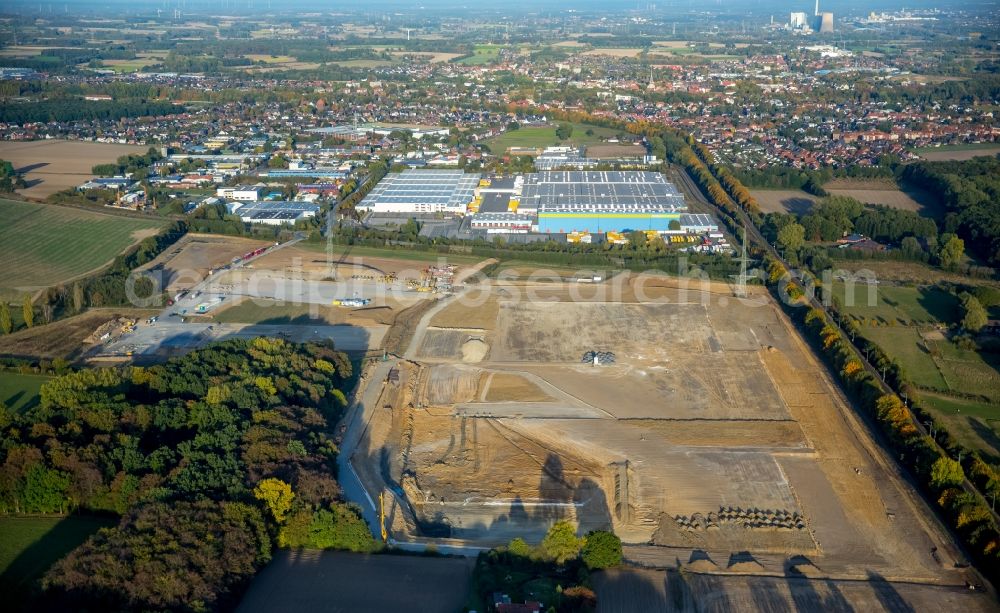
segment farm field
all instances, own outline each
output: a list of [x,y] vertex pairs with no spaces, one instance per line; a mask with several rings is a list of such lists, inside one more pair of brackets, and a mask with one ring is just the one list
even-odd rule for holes
[[[568,146],[581,146],[601,143],[604,139],[616,136],[617,132],[611,129],[574,123],[571,137],[564,141],[559,140],[556,136],[556,122],[549,126],[530,126],[507,132],[485,142],[496,154],[501,154],[511,147],[517,147],[540,148],[559,145]],[[587,134],[588,129],[592,131],[592,135]]]
[[0,297],[12,298],[29,291],[54,285],[102,267],[130,245],[145,237],[153,235],[165,222],[153,219],[144,220],[72,208],[0,199],[0,218],[5,220],[0,232],[0,262],[5,263],[0,269]]
[[435,558],[416,556],[372,555],[330,551],[298,550],[279,550],[269,565],[256,576],[236,610],[240,613],[283,611],[349,611],[355,613],[414,610],[414,603],[419,603],[420,612],[437,613],[451,613],[462,610],[469,592],[473,558]]
[[6,517],[0,518],[0,590],[4,595],[5,610],[13,612],[29,610],[27,606],[30,598],[34,582],[54,563],[82,543],[99,529],[118,523],[111,519],[82,516],[70,516],[63,518],[28,518]]
[[642,48],[596,48],[580,53],[584,56],[607,56],[617,58],[634,58],[639,57],[643,50]]
[[498,59],[502,46],[500,45],[476,44],[472,56],[456,60],[455,63],[466,65],[483,65],[491,63]]
[[1000,143],[982,143],[978,144],[952,145],[937,147],[914,148],[913,151],[919,155],[924,159],[932,161],[950,161],[948,160],[961,161],[970,159],[980,156],[993,156],[1000,152]]
[[390,54],[398,58],[406,57],[416,57],[424,59],[430,63],[446,63],[462,56],[460,53],[438,52],[410,51],[395,51]]
[[22,374],[4,371],[0,373],[0,403],[15,412],[22,412],[36,405],[40,400],[39,395],[42,385],[52,378],[44,375]]
[[110,60],[102,60],[102,64],[107,67],[112,69],[117,73],[127,73],[140,71],[146,68],[160,63],[165,59],[166,53],[138,53],[136,58],[132,59]]
[[753,197],[757,200],[762,212],[767,213],[789,213],[802,214],[808,212],[819,198],[802,190],[794,189],[767,189],[755,188],[750,190]]
[[[892,180],[834,179],[823,186],[831,195],[851,197],[863,203],[880,205],[917,212],[923,215],[936,216],[941,213],[939,204],[932,194],[922,190],[898,187]],[[757,199],[762,211],[766,213],[773,212],[804,214],[821,198],[799,189],[777,189],[753,188],[750,193]]]
[[942,213],[939,201],[933,194],[921,189],[898,185],[892,180],[842,178],[833,180],[825,184],[824,188],[832,195],[851,197],[865,204],[883,205],[888,207],[917,212],[923,215],[935,217]]
[[[379,59],[356,59],[352,60],[348,60],[329,62],[343,67],[364,68],[373,68],[391,66],[396,64],[397,62],[391,60]],[[314,64],[310,65],[315,68],[318,64]]]
[[79,185],[92,178],[91,168],[96,164],[113,162],[122,155],[147,152],[148,147],[80,141],[43,140],[39,141],[0,141],[0,159],[10,161],[17,171],[28,170],[24,177],[29,187],[17,191],[21,194],[32,199],[43,199],[56,192]]
[[[914,327],[904,326],[863,327],[860,334],[877,345],[892,359],[901,365],[908,379],[921,387],[922,404],[944,421],[950,433],[963,445],[990,454],[996,461],[1000,460],[1000,362],[995,354],[962,349],[938,331],[921,331]],[[980,398],[957,397],[948,394],[972,394]],[[933,393],[927,389],[942,392]]]

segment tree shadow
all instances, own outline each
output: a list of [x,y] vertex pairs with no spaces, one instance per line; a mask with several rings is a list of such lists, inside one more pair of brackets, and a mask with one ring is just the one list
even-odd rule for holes
[[803,613],[818,611],[831,611],[839,613],[851,613],[855,611],[832,580],[823,580],[829,594],[825,597],[820,594],[816,587],[821,581],[807,577],[801,570],[804,567],[816,568],[810,559],[802,555],[796,555],[788,559],[785,564],[786,583],[792,598],[796,611]]
[[[748,577],[747,580],[752,600],[756,611],[764,612],[783,613],[789,611],[787,600],[780,589],[778,579],[771,577]],[[809,611],[818,611],[820,608],[813,608]]]
[[694,611],[694,602],[684,576],[677,571],[668,571],[661,582],[657,573],[645,572],[627,568],[620,568],[596,572],[592,577],[594,588],[598,596],[599,610],[606,613],[663,612],[675,610],[680,611]]
[[[0,403],[4,404],[6,407],[11,408],[17,406],[22,399],[23,399],[25,395],[25,391],[21,390],[16,392],[10,396],[6,398],[0,398]],[[38,396],[37,394],[31,402],[30,400],[30,404],[34,404],[37,400]]]
[[[70,516],[62,519],[35,541],[17,555],[0,576],[0,593],[4,594],[4,610],[14,612],[38,610],[33,600],[39,595],[37,581],[51,566],[67,554],[81,545],[100,528],[114,526],[118,521],[110,517],[90,516]],[[7,518],[7,522],[37,522],[37,519]]]
[[921,188],[910,185],[904,182],[899,182],[899,189],[905,194],[915,201],[919,206],[917,213],[922,216],[938,220],[943,218],[946,212],[946,209],[939,198],[929,191]]
[[931,316],[938,321],[945,323],[952,323],[958,320],[959,310],[959,302],[957,297],[953,294],[936,287],[925,287],[919,289],[917,303]]
[[307,314],[304,314],[293,317],[285,316],[274,317],[262,320],[258,322],[261,325],[296,325],[300,326],[317,325],[328,325],[327,320],[320,316],[314,318]]
[[29,164],[20,168],[15,169],[15,172],[22,174],[28,173],[35,170],[49,166],[50,164],[46,162],[38,162],[40,163]]
[[801,216],[809,213],[814,206],[814,202],[812,199],[805,197],[789,197],[781,200],[782,205],[788,213],[790,213]]
[[984,460],[995,462],[1000,461],[1000,436],[990,427],[978,418],[971,416],[967,416],[966,419],[970,427],[976,435],[982,441],[993,449],[994,453],[983,452],[979,450]]
[[915,609],[911,606],[887,580],[877,572],[869,570],[867,574],[870,584],[877,598],[884,609],[890,613],[915,613]]

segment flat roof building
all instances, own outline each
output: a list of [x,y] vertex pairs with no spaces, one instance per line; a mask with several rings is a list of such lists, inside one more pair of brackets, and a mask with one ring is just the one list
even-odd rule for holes
[[482,213],[474,216],[471,222],[471,228],[474,230],[484,230],[489,234],[527,233],[532,230],[534,217],[530,215],[506,213]]
[[634,171],[552,171],[526,175],[518,212],[537,211],[539,232],[561,232],[582,231],[599,233],[610,231],[643,230],[668,231],[670,220],[678,220],[687,209],[683,195],[659,173]]
[[548,147],[539,156],[535,158],[534,163],[536,170],[543,171],[559,168],[573,168],[582,169],[595,166],[599,164],[598,160],[585,157],[581,149],[573,147]]
[[297,221],[313,217],[319,212],[320,206],[312,203],[301,201],[265,201],[244,204],[234,209],[235,213],[239,215],[244,222],[274,225],[293,224]]
[[391,173],[384,177],[358,205],[358,210],[369,210],[379,213],[401,212],[406,213],[432,213],[465,214],[467,205],[473,200],[474,189],[479,185],[480,174],[467,174],[460,170],[425,170],[409,169],[398,173]]

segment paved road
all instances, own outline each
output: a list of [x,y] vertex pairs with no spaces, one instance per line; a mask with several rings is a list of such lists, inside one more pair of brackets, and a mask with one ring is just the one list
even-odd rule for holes
[[[361,382],[353,403],[344,418],[347,428],[342,439],[338,459],[339,479],[344,498],[361,506],[363,516],[376,538],[380,538],[380,529],[377,505],[377,493],[368,491],[374,484],[369,484],[367,489],[352,465],[353,456],[369,424],[381,393],[386,383],[389,372],[402,359],[394,356],[374,366],[367,380]],[[456,539],[415,538],[404,541],[398,541],[390,537],[390,543],[395,547],[411,551],[424,551],[430,546],[440,552],[456,555],[473,556],[490,548],[479,545],[472,545]],[[429,324],[434,315],[471,288],[465,288],[453,295],[439,300],[420,320],[409,345],[404,353],[407,360],[417,352]],[[465,271],[460,279],[466,280],[494,260],[487,260]]]
[[362,509],[362,514],[375,536],[380,534],[376,500],[368,493],[351,464],[351,459],[368,425],[379,396],[385,385],[389,372],[396,364],[398,360],[393,358],[378,364],[371,372],[368,379],[360,384],[363,388],[356,396],[344,419],[348,427],[342,440],[338,457],[339,480],[344,498],[358,504]]

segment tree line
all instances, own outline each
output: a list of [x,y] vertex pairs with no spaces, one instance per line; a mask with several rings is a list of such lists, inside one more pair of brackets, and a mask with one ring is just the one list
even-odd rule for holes
[[182,113],[184,109],[167,101],[137,100],[101,100],[91,101],[77,99],[73,100],[46,100],[5,104],[0,106],[0,122],[18,124],[38,122],[44,123],[83,120],[116,120],[128,117],[162,116]]
[[546,611],[567,612],[594,611],[598,604],[590,572],[619,566],[623,560],[621,540],[612,531],[594,530],[579,538],[571,521],[559,520],[551,526],[539,544],[533,546],[520,538],[515,538],[508,544],[479,554],[472,576],[474,597],[483,605],[483,610],[489,610],[494,592],[509,594],[512,602],[541,601],[548,607]]

